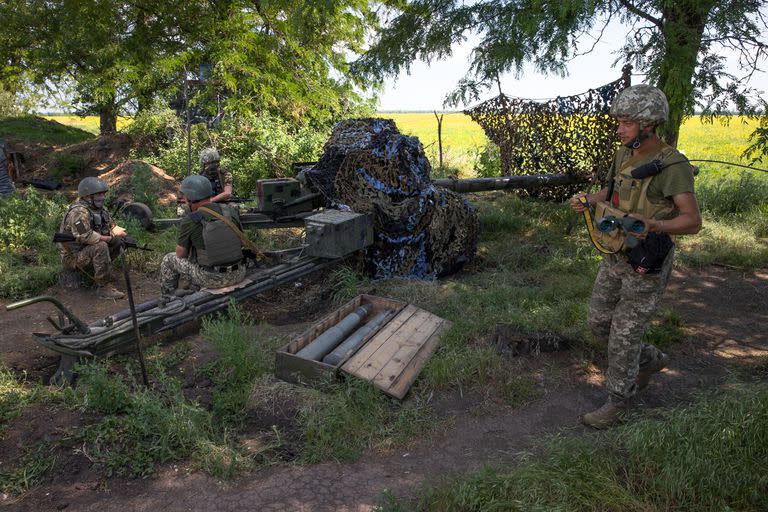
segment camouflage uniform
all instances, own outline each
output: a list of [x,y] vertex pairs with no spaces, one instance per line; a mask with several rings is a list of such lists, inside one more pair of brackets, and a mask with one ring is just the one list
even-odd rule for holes
[[671,273],[674,249],[667,255],[659,274],[639,274],[634,271],[623,254],[608,254],[603,257],[590,299],[588,321],[593,334],[608,345],[608,369],[606,373],[606,387],[611,398],[621,402],[633,396],[637,390],[636,382],[639,367],[648,363],[661,356],[661,352],[655,347],[642,342],[645,327],[650,320],[658,305]]
[[[672,269],[674,253],[674,247],[666,257],[659,272],[652,274],[642,274],[634,271],[628,260],[627,252],[621,251],[614,254],[604,254],[592,293],[589,306],[588,322],[593,332],[598,339],[607,343],[609,362],[606,378],[606,387],[612,400],[619,402],[632,397],[637,391],[636,381],[640,368],[663,356],[663,352],[642,342],[644,330],[658,306]],[[660,155],[665,155],[665,162],[672,162],[658,175],[648,178],[647,193],[648,201],[640,201],[627,213],[636,213],[655,218],[668,219],[677,215],[678,211],[671,197],[683,193],[694,192],[693,173],[681,154],[660,141],[656,145],[658,152],[652,152],[641,158],[633,157],[626,148],[620,148],[614,163],[614,177],[629,168],[636,167]],[[615,191],[615,204],[624,204],[621,191]]]
[[203,170],[199,173],[210,180],[213,191],[213,196],[217,195],[223,191],[226,185],[233,186],[233,177],[231,173],[218,165],[212,165],[204,166]]
[[221,288],[239,283],[245,278],[246,270],[245,264],[241,263],[236,270],[221,273],[206,271],[199,265],[187,258],[180,258],[173,253],[167,253],[162,261],[160,270],[161,280],[161,295],[172,295],[178,286],[179,277],[185,276],[192,285],[208,288]]
[[114,237],[109,243],[100,240],[101,235],[110,236],[115,225],[107,210],[103,208],[97,208],[86,201],[80,200],[69,207],[60,226],[59,232],[73,235],[76,241],[57,244],[61,257],[63,266],[68,269],[86,272],[92,268],[94,281],[100,286],[106,284],[110,279],[111,262],[119,253],[119,241]]

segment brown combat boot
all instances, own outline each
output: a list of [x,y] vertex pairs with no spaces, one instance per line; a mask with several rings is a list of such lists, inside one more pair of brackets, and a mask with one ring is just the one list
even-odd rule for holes
[[647,387],[653,374],[657,373],[667,366],[670,358],[665,354],[661,352],[659,356],[645,364],[640,366],[638,375],[636,379],[636,384],[639,391]]
[[109,284],[97,286],[97,295],[102,298],[121,299],[125,297],[124,293],[116,289],[113,285]]
[[606,428],[618,422],[621,418],[626,410],[626,402],[610,399],[598,409],[586,414],[582,418],[582,422],[587,425],[597,429],[601,429]]

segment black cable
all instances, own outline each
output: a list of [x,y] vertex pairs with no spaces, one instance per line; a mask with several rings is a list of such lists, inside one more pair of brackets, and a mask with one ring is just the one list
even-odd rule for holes
[[762,172],[768,172],[768,169],[757,168],[757,167],[725,161],[704,159],[689,159],[688,162],[707,162],[724,164],[726,165],[740,167],[754,170]]

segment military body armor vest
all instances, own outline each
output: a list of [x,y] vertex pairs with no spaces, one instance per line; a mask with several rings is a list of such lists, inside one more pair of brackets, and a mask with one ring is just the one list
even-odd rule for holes
[[[605,201],[598,202],[595,208],[595,222],[606,216],[624,217],[629,214],[637,213],[647,218],[660,219],[667,218],[677,209],[673,201],[665,198],[657,202],[649,201],[647,194],[648,188],[654,176],[638,179],[631,176],[632,170],[644,163],[653,160],[659,160],[663,163],[669,159],[674,153],[674,149],[659,140],[658,147],[650,158],[646,157],[639,158],[631,156],[627,158],[627,149],[622,147],[617,154],[615,165],[618,169],[614,176],[611,196]],[[595,228],[596,240],[606,248],[614,252],[624,251],[628,249],[625,244],[627,235],[623,230],[618,229],[608,232],[602,232]]]
[[[241,241],[237,234],[221,220],[208,218],[204,213],[201,217],[203,241],[206,249],[196,249],[196,260],[198,264],[206,266],[219,266],[228,265],[239,262],[242,258]],[[221,208],[223,216],[232,221],[232,208],[222,203]]]
[[[90,218],[91,229],[101,235],[110,236],[111,232],[109,221],[103,218],[101,214],[97,214],[83,202],[78,202],[69,206],[64,216],[58,231],[74,235],[72,231],[67,225],[67,218],[72,211],[77,208],[83,208],[87,210]],[[85,245],[78,242],[62,242],[59,244],[69,251],[80,251]]]

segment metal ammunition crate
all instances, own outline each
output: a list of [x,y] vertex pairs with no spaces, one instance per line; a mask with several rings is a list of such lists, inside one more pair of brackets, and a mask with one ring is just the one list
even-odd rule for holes
[[264,212],[271,212],[280,211],[283,206],[294,201],[301,196],[301,188],[300,184],[296,179],[288,178],[278,178],[274,179],[265,179],[257,181],[257,186],[256,197],[259,209]]
[[320,213],[305,218],[307,248],[305,253],[311,256],[330,258],[341,258],[356,251],[369,246],[373,243],[373,234],[372,223],[366,215],[352,212],[344,212],[336,210],[326,210]]

